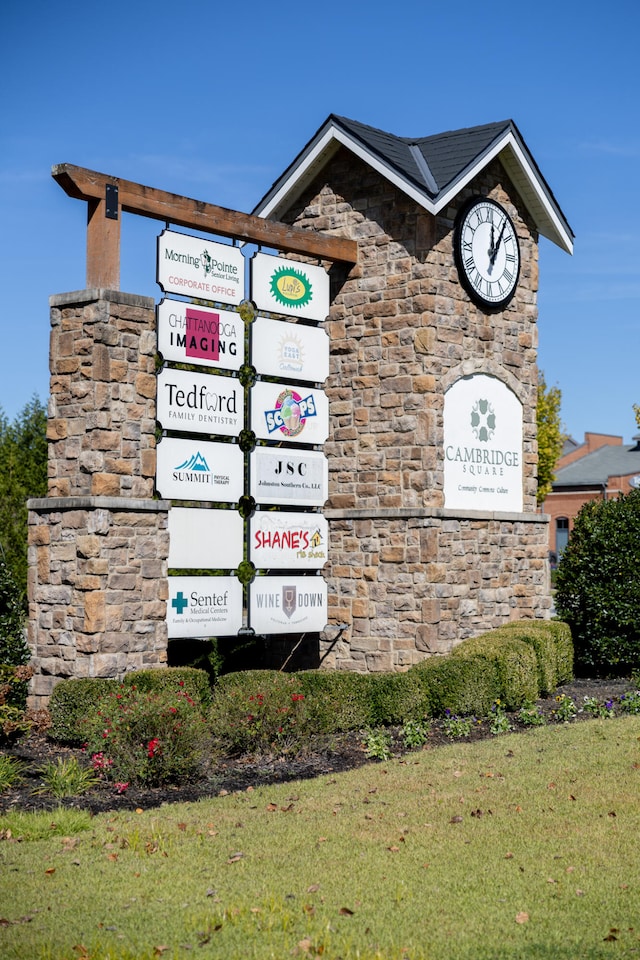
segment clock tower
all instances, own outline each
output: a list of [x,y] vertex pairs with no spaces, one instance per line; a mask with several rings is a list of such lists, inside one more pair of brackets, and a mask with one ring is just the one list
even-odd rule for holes
[[337,642],[329,629],[319,651],[322,664],[365,671],[403,669],[429,655],[449,652],[458,642],[511,620],[550,617],[547,519],[536,510],[537,444],[536,430],[538,246],[542,236],[571,254],[574,234],[513,120],[415,138],[399,136],[332,114],[255,208],[255,214],[358,241],[358,264],[351,270],[332,268],[332,308],[326,327],[331,340],[330,399],[329,492],[330,560],[323,572],[329,584],[330,622],[347,625]]

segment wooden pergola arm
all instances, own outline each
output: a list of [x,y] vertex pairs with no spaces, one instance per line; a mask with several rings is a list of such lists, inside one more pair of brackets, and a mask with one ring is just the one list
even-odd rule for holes
[[[88,201],[87,266],[87,286],[119,289],[120,211],[139,215],[241,241],[272,247],[279,250],[336,262],[355,264],[357,260],[357,242],[350,239],[328,236],[257,217],[96,172],[70,164],[57,164],[52,169],[52,176],[70,197]],[[107,188],[111,190],[109,210],[106,200]]]

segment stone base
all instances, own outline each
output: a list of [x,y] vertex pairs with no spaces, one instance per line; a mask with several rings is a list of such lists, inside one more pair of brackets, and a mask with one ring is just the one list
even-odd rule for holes
[[167,563],[169,542],[167,501],[90,497],[50,498],[29,501],[29,620],[28,641],[33,657],[34,677],[30,685],[29,708],[45,707],[56,683],[66,677],[119,677],[131,670],[166,665],[167,651],[166,602],[168,596]]

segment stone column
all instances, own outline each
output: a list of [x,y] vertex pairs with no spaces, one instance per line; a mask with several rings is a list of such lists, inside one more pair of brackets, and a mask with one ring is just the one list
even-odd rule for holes
[[52,689],[61,677],[120,676],[129,670],[164,665],[167,655],[166,615],[169,502],[153,499],[155,470],[156,334],[154,300],[115,291],[89,290],[51,297],[50,395],[48,429],[48,497],[29,502],[29,639],[35,671],[29,706],[45,707]]

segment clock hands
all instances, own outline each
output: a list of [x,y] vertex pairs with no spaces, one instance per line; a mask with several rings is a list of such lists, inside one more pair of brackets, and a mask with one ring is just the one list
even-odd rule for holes
[[492,224],[491,231],[491,244],[489,252],[489,273],[494,266],[496,258],[503,236],[507,222],[506,218],[503,222],[498,236],[497,243],[494,244],[494,229]]

